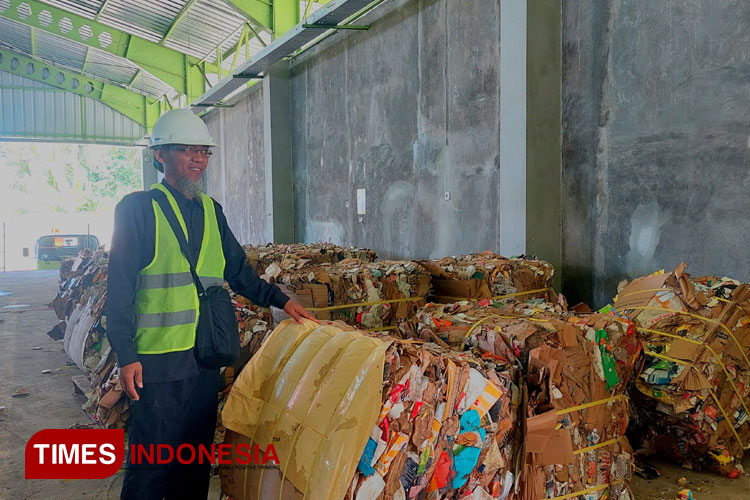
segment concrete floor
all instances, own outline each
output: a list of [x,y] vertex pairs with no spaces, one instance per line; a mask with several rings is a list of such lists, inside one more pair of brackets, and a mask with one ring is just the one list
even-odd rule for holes
[[[47,428],[67,428],[75,424],[89,424],[91,419],[82,411],[79,400],[74,395],[71,377],[81,372],[70,361],[63,350],[61,341],[54,341],[45,334],[58,321],[53,311],[46,306],[56,295],[58,272],[54,271],[0,272],[0,396],[0,443],[0,500],[39,499],[71,500],[76,499],[118,499],[122,478],[122,472],[104,480],[25,480],[23,459],[26,442],[36,431]],[[735,481],[709,474],[695,473],[655,459],[654,463],[661,471],[663,476],[650,482],[636,477],[631,485],[636,500],[673,500],[681,488],[676,481],[683,476],[689,481],[686,487],[692,488],[695,500],[706,500],[716,498],[731,500],[747,499],[750,488],[750,476],[745,475]],[[218,482],[214,478],[209,499],[219,499]],[[12,397],[21,387],[30,391],[28,396]],[[745,469],[750,471],[750,456],[745,459]],[[52,374],[41,374],[44,369],[52,370]]]

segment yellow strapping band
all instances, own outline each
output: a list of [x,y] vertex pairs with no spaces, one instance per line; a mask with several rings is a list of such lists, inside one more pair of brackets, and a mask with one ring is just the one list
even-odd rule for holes
[[634,307],[626,309],[637,310],[648,310],[663,311],[690,316],[704,321],[711,324],[717,324],[732,338],[746,362],[748,368],[750,369],[750,359],[730,329],[722,323],[716,320],[685,311],[656,307]]
[[573,451],[573,455],[581,454],[614,444],[620,441],[625,436],[618,436],[618,437],[587,447],[583,448]]
[[572,493],[547,499],[540,499],[543,500],[563,500],[591,493],[619,485],[624,481],[618,479],[617,481],[607,484],[592,487]]
[[721,412],[730,428],[743,449],[746,448],[742,440],[736,430],[734,425],[730,421],[728,416],[721,404],[718,398],[712,389],[708,388],[708,390]]
[[627,397],[623,394],[619,394],[610,397],[572,407],[566,409],[558,410],[556,415],[562,415],[573,412],[589,408],[595,406],[608,403],[612,401],[619,400]]
[[690,364],[689,362],[670,357],[665,355],[654,352],[644,347],[644,353],[647,355],[679,364],[686,365]]
[[[537,293],[545,292],[550,290],[549,286],[548,288],[537,289],[509,294],[490,297],[489,300],[501,300],[507,298],[532,294]],[[460,301],[468,301],[477,302],[483,300],[487,300],[489,299],[480,299],[463,297],[459,297],[443,296],[440,295],[436,298],[452,300],[457,302]]]
[[425,300],[425,297],[413,297],[409,298],[406,298],[374,301],[339,305],[324,307],[312,307],[306,309],[309,311],[326,311],[359,307],[364,307],[382,304],[389,304],[413,301]]
[[669,288],[667,288],[661,287],[663,288],[651,289],[646,289],[634,292],[632,292],[620,295],[617,296],[616,300],[612,301],[616,304],[620,297],[624,297],[634,295],[636,295],[649,292],[668,291],[673,291]]
[[375,328],[368,328],[369,331],[376,332],[382,331],[393,330],[397,329],[399,327],[394,325],[395,326],[386,326]]

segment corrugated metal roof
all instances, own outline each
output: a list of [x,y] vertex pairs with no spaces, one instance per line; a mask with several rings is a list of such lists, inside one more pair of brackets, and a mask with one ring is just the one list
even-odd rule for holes
[[[58,90],[51,86],[12,74],[0,71],[0,138],[78,142],[95,142],[131,145],[145,134],[145,130],[140,125],[96,100],[71,93]],[[81,121],[82,111],[85,118]]]
[[94,19],[99,10],[104,2],[104,0],[39,0],[42,2],[68,11],[91,19]]
[[215,51],[217,46],[221,44],[229,37],[236,36],[235,41],[239,38],[245,18],[240,15],[226,3],[206,0],[198,0],[191,6],[187,12],[177,24],[165,41],[165,46],[199,58],[203,58]]
[[158,43],[167,32],[172,23],[187,2],[186,0],[162,0],[157,3],[152,0],[109,0],[100,14],[99,20],[103,23]]
[[6,18],[0,17],[0,33],[1,35],[0,40],[5,44],[22,52],[30,54],[32,52],[31,33],[31,29],[26,25],[10,20]]
[[85,58],[86,57],[87,47],[78,43],[62,37],[39,30],[35,30],[35,44],[36,50],[35,55],[40,58],[73,69],[78,72],[82,71]]
[[90,48],[86,64],[86,72],[98,77],[123,84],[128,85],[138,71],[138,67],[134,64],[126,59],[116,56],[104,51],[94,48]]
[[156,98],[159,98],[165,94],[169,95],[170,89],[176,94],[171,87],[166,84],[146,71],[142,71],[135,80],[132,85],[133,88],[140,90]]

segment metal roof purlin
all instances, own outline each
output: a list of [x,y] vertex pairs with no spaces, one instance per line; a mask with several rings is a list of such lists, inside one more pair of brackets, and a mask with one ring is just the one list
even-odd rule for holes
[[[193,87],[196,81],[202,81],[202,77],[194,67],[197,59],[177,51],[117,29],[99,23],[89,19],[35,0],[9,0],[11,6],[1,13],[0,17],[4,17],[39,30],[43,30],[88,46],[100,49],[120,57],[126,58],[171,86],[180,93],[196,96],[203,92],[205,87]],[[19,15],[18,6],[22,3],[27,3],[31,8],[32,14],[24,19]],[[53,22],[43,25],[39,14],[44,11],[50,12]],[[215,65],[208,65],[208,72],[215,72]],[[60,23],[65,18],[71,23]],[[198,74],[198,79],[190,73]],[[86,25],[90,30],[82,29]]]
[[[245,84],[246,79],[258,78],[269,68],[274,64],[322,35],[320,28],[304,28],[300,23],[281,36],[242,65],[228,78],[222,80],[199,98],[191,103],[191,107],[200,108],[209,107],[219,103],[227,96]],[[325,5],[309,16],[306,22],[310,24],[331,25],[338,25],[359,13],[369,5],[379,4],[384,0],[333,0]]]
[[159,115],[152,116],[160,110],[159,105],[155,100],[109,83],[105,83],[68,70],[62,69],[54,65],[9,49],[0,48],[0,70],[55,87],[68,92],[98,100],[143,126],[152,126]]
[[224,0],[244,15],[262,26],[269,32],[273,32],[273,10],[272,3],[261,0]]
[[99,20],[99,18],[102,13],[107,5],[109,1],[110,0],[104,0],[100,6],[95,17],[95,21],[98,22]]
[[160,45],[163,45],[166,40],[172,32],[176,26],[185,16],[197,0],[189,0],[182,8],[172,22],[164,35],[161,40]]

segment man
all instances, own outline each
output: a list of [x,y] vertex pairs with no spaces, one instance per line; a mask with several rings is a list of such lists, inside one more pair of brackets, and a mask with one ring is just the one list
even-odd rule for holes
[[[129,439],[131,452],[135,445],[169,444],[174,451],[182,444],[191,444],[197,451],[199,443],[210,447],[214,432],[220,379],[218,369],[206,369],[197,362],[193,351],[197,313],[196,290],[187,263],[172,229],[154,198],[157,189],[167,197],[183,227],[198,275],[225,279],[233,290],[260,305],[278,307],[297,320],[316,319],[298,303],[285,296],[278,287],[261,280],[246,261],[244,252],[229,228],[220,205],[202,192],[201,179],[214,145],[204,122],[189,110],[168,111],[154,126],[151,141],[155,167],[164,173],[164,181],[151,191],[129,194],[117,205],[109,264],[107,320],[108,338],[119,359],[121,385],[132,400]],[[121,499],[206,499],[208,491],[210,464],[183,465],[174,459],[166,465],[133,465],[128,458],[121,495]]]

